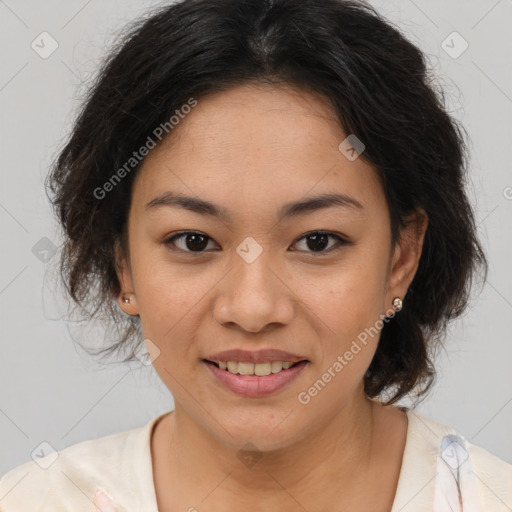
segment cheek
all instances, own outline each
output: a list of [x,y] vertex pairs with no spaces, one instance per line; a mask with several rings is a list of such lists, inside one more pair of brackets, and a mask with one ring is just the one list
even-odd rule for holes
[[[383,296],[382,275],[384,271],[374,260],[367,261],[363,258],[358,258],[358,262],[344,266],[331,274],[331,279],[322,287],[310,288],[308,301],[314,308],[316,315],[321,321],[317,322],[321,341],[321,352],[318,371],[322,373],[328,369],[343,377],[337,380],[360,380],[370,364],[376,349],[380,335]],[[344,367],[341,371],[339,364],[333,367],[337,361]]]
[[360,279],[361,275],[352,279],[341,280],[338,284],[332,282],[330,288],[317,312],[322,321],[317,323],[321,330],[317,331],[319,350],[317,351],[318,359],[314,362],[311,375],[301,383],[301,393],[297,398],[299,404],[305,405],[308,411],[318,418],[329,416],[343,407],[354,393],[357,388],[362,386],[364,376],[374,356],[380,337],[377,321],[380,313],[379,302],[375,297],[379,291],[370,286],[369,279]]
[[362,258],[357,258],[357,261],[346,262],[341,266],[330,271],[325,277],[322,286],[317,280],[315,286],[307,287],[305,292],[308,296],[309,303],[314,306],[320,316],[333,331],[341,333],[353,333],[368,326],[369,322],[374,323],[382,311],[382,303],[384,295],[383,277],[386,270],[374,260],[366,261]]
[[212,290],[216,281],[214,277],[200,270],[199,266],[172,266],[167,262],[141,258],[139,267],[134,264],[133,268],[138,270],[134,274],[135,289],[143,333],[145,338],[149,338],[161,351],[160,362],[166,360],[167,364],[171,364],[179,358],[196,356],[186,353],[195,347],[191,340],[200,323],[200,318],[207,316],[208,295]]
[[192,263],[185,263],[181,264],[173,262],[163,246],[159,246],[141,237],[142,244],[135,248],[132,264],[135,291],[141,316],[148,324],[150,319],[158,324],[166,323],[169,327],[189,310],[205,295],[212,285],[213,276],[206,271],[206,267]]

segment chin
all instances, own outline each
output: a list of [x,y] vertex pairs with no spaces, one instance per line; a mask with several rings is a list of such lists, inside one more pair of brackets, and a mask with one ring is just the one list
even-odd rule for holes
[[300,440],[301,436],[296,417],[288,411],[283,410],[280,414],[276,414],[275,409],[271,408],[266,412],[259,407],[255,407],[251,410],[246,410],[242,414],[238,408],[234,408],[232,415],[224,415],[218,418],[218,423],[209,425],[215,432],[217,437],[226,445],[235,450],[255,450],[263,452],[269,452],[285,448]]

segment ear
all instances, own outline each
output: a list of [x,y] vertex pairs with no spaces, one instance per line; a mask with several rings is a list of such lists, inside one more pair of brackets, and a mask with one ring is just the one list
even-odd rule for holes
[[[117,299],[119,307],[127,314],[135,316],[139,314],[139,309],[137,303],[137,299],[134,290],[130,262],[120,238],[115,241],[114,249],[115,253],[115,263],[116,273],[120,286],[120,292]],[[125,298],[129,300],[129,302],[125,302]]]
[[400,237],[393,251],[390,264],[385,306],[387,311],[391,306],[394,298],[399,297],[403,300],[412,281],[416,273],[422,252],[423,244],[426,231],[428,224],[428,217],[424,210],[421,208],[405,219],[405,224],[400,233]]

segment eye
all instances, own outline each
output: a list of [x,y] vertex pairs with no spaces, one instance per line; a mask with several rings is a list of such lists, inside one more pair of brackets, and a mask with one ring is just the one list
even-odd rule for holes
[[[178,250],[191,253],[200,253],[204,252],[204,248],[208,245],[207,241],[211,239],[206,235],[198,232],[188,231],[173,236],[165,240],[164,244],[169,246],[173,246],[179,245],[175,242],[180,240],[182,248],[178,247]],[[170,248],[174,250],[174,247]]]
[[[350,243],[339,235],[330,232],[320,231],[314,231],[307,234],[298,239],[298,242],[304,240],[307,246],[313,250],[308,252],[324,254],[334,252],[340,249],[342,245],[346,245]],[[177,249],[184,252],[202,254],[205,250],[208,246],[208,242],[213,240],[203,233],[191,231],[187,231],[175,235],[165,240],[164,244],[168,246],[173,250]],[[329,238],[338,241],[338,247],[333,249],[332,246],[327,250],[324,249],[329,246]]]
[[[298,241],[304,240],[307,247],[311,248],[314,256],[317,255],[313,253],[320,253],[320,255],[335,252],[341,248],[341,246],[346,245],[350,243],[339,235],[329,232],[321,231],[315,231],[307,234],[301,237]],[[332,246],[327,250],[324,249],[329,245],[329,238],[337,240],[338,246],[333,249]]]

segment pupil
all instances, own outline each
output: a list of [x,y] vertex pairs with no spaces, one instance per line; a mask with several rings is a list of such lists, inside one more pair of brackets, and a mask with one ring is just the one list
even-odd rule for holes
[[[317,234],[313,235],[309,235],[307,239],[308,241],[308,247],[313,250],[316,251],[320,251],[324,249],[328,244],[328,235],[324,234]],[[313,246],[309,243],[312,239],[313,241]]]
[[[186,238],[186,244],[188,249],[193,250],[202,250],[207,244],[206,237],[202,235],[198,234],[189,234]],[[202,239],[202,244],[201,242],[197,243]]]

